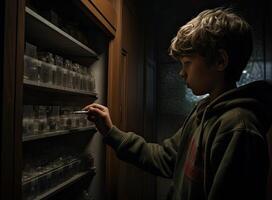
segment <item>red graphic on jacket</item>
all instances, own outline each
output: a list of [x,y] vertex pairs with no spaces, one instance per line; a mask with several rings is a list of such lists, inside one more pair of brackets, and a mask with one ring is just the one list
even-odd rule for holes
[[187,154],[184,166],[184,172],[185,176],[186,176],[193,181],[198,182],[202,182],[203,180],[203,158],[202,156],[197,156],[199,155],[197,154],[202,152],[197,152],[197,148],[196,144],[195,137],[192,137],[190,144],[188,148]]

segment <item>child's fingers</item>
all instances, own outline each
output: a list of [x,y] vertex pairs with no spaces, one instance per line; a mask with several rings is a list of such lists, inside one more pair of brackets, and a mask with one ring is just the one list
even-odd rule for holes
[[88,111],[90,112],[87,114],[91,115],[94,114],[92,115],[97,115],[101,117],[104,117],[105,115],[105,113],[99,109],[97,108],[91,107],[90,106]]
[[103,111],[104,111],[108,108],[104,106],[99,104],[94,103],[90,105],[92,105],[92,107],[97,108]]
[[81,110],[89,110],[90,106],[91,108],[93,104],[91,104],[86,106]]
[[103,111],[106,111],[107,109],[108,108],[99,104],[94,103],[89,105],[88,105],[83,108],[82,110],[89,110],[91,108],[95,108],[99,109]]

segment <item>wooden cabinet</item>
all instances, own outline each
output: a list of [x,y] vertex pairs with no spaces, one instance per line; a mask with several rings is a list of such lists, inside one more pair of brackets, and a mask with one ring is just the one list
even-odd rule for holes
[[[2,102],[1,109],[1,157],[0,195],[2,199],[74,199],[80,194],[82,190],[87,188],[95,173],[95,168],[93,164],[93,159],[90,154],[85,154],[85,149],[96,131],[94,125],[87,122],[86,116],[80,117],[72,114],[73,110],[78,109],[96,100],[99,96],[94,89],[95,88],[92,73],[92,64],[98,60],[101,53],[107,54],[107,46],[108,36],[89,18],[75,2],[71,1],[63,8],[63,1],[39,1],[37,5],[34,0],[24,1],[4,1],[3,12],[0,20],[5,22],[1,31],[1,46],[4,50],[1,59]],[[58,62],[47,60],[49,55],[63,61]],[[51,118],[48,114],[48,110],[55,110],[55,117]],[[101,38],[99,45],[92,36],[99,36]],[[41,117],[40,108],[45,110]],[[62,112],[64,107],[71,109]],[[29,118],[30,108],[32,114]],[[73,11],[73,17],[69,12]],[[58,80],[63,80],[60,84]]]
[[[96,77],[91,76],[91,64],[97,59],[98,55],[88,45],[88,41],[81,32],[79,25],[67,25],[64,17],[57,16],[58,9],[54,7],[56,10],[37,8],[30,3],[28,4],[38,11],[25,7],[25,36],[26,42],[24,60],[23,101],[22,134],[23,150],[22,157],[23,161],[22,170],[22,195],[23,199],[54,199],[56,195],[60,195],[69,186],[79,184],[83,178],[93,176],[95,172],[92,155],[84,156],[83,153],[87,141],[91,140],[92,136],[96,131],[93,124],[88,123],[85,115],[81,115],[73,114],[73,111],[97,99],[97,95],[94,90],[95,88],[95,81],[91,79]],[[73,195],[68,197],[64,193],[61,196],[66,199],[70,199],[75,198],[80,192],[75,190]],[[45,16],[49,15],[49,20],[42,16],[38,12],[44,13]],[[87,189],[87,185],[81,189]]]
[[[1,2],[1,19],[5,23],[1,23],[1,46],[3,50],[1,56],[1,73],[2,88],[0,151],[1,166],[0,171],[0,199],[22,199],[22,185],[23,169],[31,158],[39,163],[45,160],[38,160],[41,150],[47,150],[49,157],[57,155],[56,145],[66,145],[61,151],[70,153],[72,147],[79,152],[83,152],[87,142],[91,139],[95,131],[93,126],[63,130],[51,131],[44,134],[28,135],[23,135],[23,127],[24,105],[67,106],[75,106],[84,105],[97,99],[100,95],[92,91],[79,91],[72,88],[66,88],[51,84],[24,79],[24,59],[30,59],[24,56],[25,50],[25,40],[38,47],[42,47],[43,51],[48,51],[77,63],[90,67],[100,59],[101,53],[105,54],[107,66],[107,102],[114,124],[123,129],[135,131],[146,137],[152,137],[144,132],[144,94],[145,71],[144,66],[144,32],[138,17],[123,0],[103,0],[45,1],[36,1],[41,8],[52,6],[66,16],[70,22],[79,22],[83,27],[83,31],[91,41],[80,40],[77,31],[70,31],[57,25],[54,19],[54,13],[49,13],[53,20],[52,22],[34,6],[28,6],[28,2],[33,0],[20,1],[16,0],[7,0]],[[146,174],[117,160],[113,151],[107,148],[106,177],[107,181],[104,187],[109,199],[124,199],[128,198],[137,199],[145,198],[147,187],[140,182],[145,179],[145,184],[154,183]],[[85,186],[94,174],[94,169],[82,171],[73,175],[47,190],[35,195],[40,199],[64,199],[73,198],[76,193]],[[68,165],[61,165],[62,172],[66,170]],[[32,61],[42,63],[35,57]],[[25,185],[30,183],[28,178]],[[130,181],[136,182],[131,186]],[[74,21],[70,16],[76,17]],[[45,175],[50,179],[50,174]]]
[[117,27],[117,16],[116,11],[114,7],[115,6],[115,2],[110,1],[106,0],[78,0],[78,3],[82,9],[86,12],[88,16],[92,18],[103,30],[111,36],[114,37],[116,33]]

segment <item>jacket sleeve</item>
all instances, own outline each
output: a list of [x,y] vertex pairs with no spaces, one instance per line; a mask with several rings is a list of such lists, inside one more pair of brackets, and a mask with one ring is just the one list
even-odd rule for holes
[[222,134],[217,138],[212,146],[210,157],[210,163],[213,173],[213,179],[210,190],[208,194],[208,200],[225,200],[236,199],[259,200],[264,200],[266,191],[266,182],[268,166],[268,158],[266,140],[260,134],[250,130],[236,130],[238,131],[233,131]]
[[135,165],[153,174],[168,178],[172,178],[175,164],[176,160],[178,146],[180,135],[181,129],[172,137],[168,139],[164,140],[162,144],[147,143],[142,137],[132,132],[124,132],[120,130],[114,126],[104,138],[104,142],[112,147],[116,152],[118,158],[125,161]]

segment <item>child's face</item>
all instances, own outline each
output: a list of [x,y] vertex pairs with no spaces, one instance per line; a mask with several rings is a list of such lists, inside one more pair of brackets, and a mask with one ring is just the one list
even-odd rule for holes
[[191,56],[182,56],[180,59],[181,65],[182,63],[182,68],[180,72],[180,74],[185,81],[187,85],[192,91],[195,95],[203,95],[209,93],[211,93],[214,89],[220,78],[221,77],[215,65],[207,64],[207,63],[204,57],[198,54],[195,54]]

